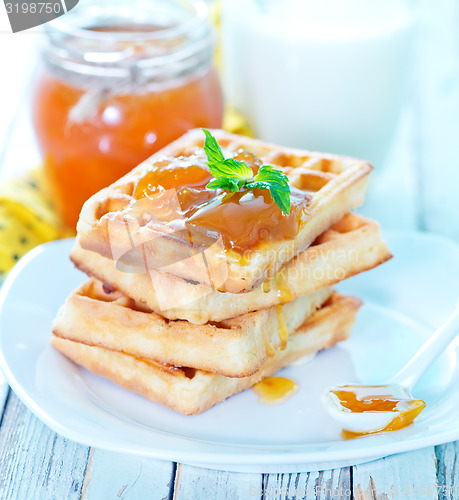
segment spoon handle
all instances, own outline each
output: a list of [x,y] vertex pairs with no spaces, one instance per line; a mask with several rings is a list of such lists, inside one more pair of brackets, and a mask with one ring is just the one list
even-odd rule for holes
[[442,327],[436,330],[432,335],[421,347],[411,359],[404,368],[402,368],[388,383],[399,384],[406,387],[411,390],[416,384],[420,378],[435,360],[451,342],[459,332],[459,302],[454,312]]

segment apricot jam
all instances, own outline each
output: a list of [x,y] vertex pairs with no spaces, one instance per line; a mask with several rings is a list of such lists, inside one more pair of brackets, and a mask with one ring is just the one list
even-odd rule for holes
[[288,339],[288,330],[285,318],[283,311],[283,306],[279,303],[276,307],[276,311],[278,322],[279,333],[280,345],[280,350],[284,350],[286,348]]
[[[284,214],[272,200],[269,190],[254,189],[229,192],[222,190],[209,190],[204,187],[212,178],[203,155],[198,154],[189,157],[167,158],[155,163],[137,182],[134,188],[133,195],[136,199],[151,198],[151,213],[155,216],[162,210],[160,220],[170,222],[179,218],[188,229],[190,234],[200,234],[216,241],[221,238],[225,249],[230,249],[242,254],[264,243],[294,239],[308,217],[307,205],[311,196],[291,186],[291,209],[289,215]],[[169,208],[175,203],[168,198],[170,219],[166,221],[164,214],[162,194],[169,190],[173,190],[175,200],[179,207],[178,211]],[[250,166],[255,173],[259,166],[255,158]],[[241,158],[243,153],[238,153],[235,158]],[[142,204],[143,209],[147,209],[145,204]]]
[[140,199],[146,197],[153,199],[157,195],[167,190],[174,190],[180,206],[180,211],[183,216],[194,207],[207,201],[213,198],[214,194],[211,190],[206,190],[205,187],[210,181],[212,177],[205,162],[202,158],[195,157],[191,162],[189,158],[183,157],[166,159],[158,162],[143,176],[136,183],[133,194],[136,199]]
[[[48,28],[48,46],[45,51],[45,69],[37,82],[33,97],[33,122],[46,171],[54,189],[56,206],[68,225],[74,227],[83,204],[90,196],[118,179],[151,155],[192,128],[199,127],[220,128],[222,123],[222,94],[217,74],[211,65],[212,45],[207,20],[199,18],[199,23],[189,27],[196,32],[183,31],[178,35],[174,24],[162,26],[144,24],[117,26],[110,21],[104,26],[72,28],[71,35]],[[164,4],[164,9],[170,8],[165,1],[151,0],[153,12],[156,4]],[[71,23],[72,12],[68,12],[63,22]],[[125,9],[133,7],[126,1]]]
[[342,407],[354,413],[377,412],[390,412],[395,414],[386,426],[376,431],[359,433],[343,430],[342,435],[345,439],[349,439],[377,432],[387,432],[401,429],[410,425],[425,407],[425,402],[421,400],[410,399],[393,394],[390,386],[365,386],[359,387],[349,386],[345,386],[341,389],[331,391],[338,399]]
[[253,386],[253,389],[259,397],[259,401],[263,404],[274,405],[280,404],[297,392],[299,387],[297,383],[290,379],[283,377],[267,377]]

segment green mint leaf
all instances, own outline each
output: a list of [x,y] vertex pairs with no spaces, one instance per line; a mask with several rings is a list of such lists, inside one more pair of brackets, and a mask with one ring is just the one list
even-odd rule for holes
[[245,181],[253,178],[253,173],[251,168],[247,166],[244,162],[237,161],[231,158],[229,158],[217,164],[212,167],[209,164],[209,169],[213,176],[217,178],[222,177],[226,177],[239,179]]
[[273,200],[283,213],[290,214],[290,189],[287,176],[281,171],[269,165],[262,165],[254,178],[251,168],[244,162],[238,161],[232,158],[225,159],[222,151],[216,140],[208,130],[202,129],[206,136],[204,150],[208,160],[209,171],[215,178],[206,185],[206,189],[223,189],[234,192],[238,191],[242,188],[249,189],[268,189]]
[[217,164],[225,160],[223,153],[221,149],[216,140],[208,130],[202,129],[206,137],[205,139],[204,150],[208,159],[209,168],[212,165]]
[[[222,178],[215,179],[211,181],[206,185],[206,189],[223,189],[235,192],[239,191],[241,186],[241,182],[235,179],[222,177]],[[242,184],[245,182],[242,180]]]
[[271,184],[269,189],[272,199],[281,210],[281,211],[287,215],[289,215],[290,211],[290,189],[286,193],[285,188],[281,187],[277,184]]
[[247,189],[269,189],[271,197],[276,204],[280,209],[283,212],[287,215],[290,213],[290,190],[288,184],[286,188],[286,186],[277,182],[272,181],[268,182],[262,181],[256,181],[247,183],[243,186]]
[[276,182],[280,184],[285,185],[289,190],[288,178],[282,171],[278,170],[273,167],[269,165],[262,165],[254,179],[254,181]]
[[245,187],[249,189],[252,189],[256,187],[262,189],[269,189],[272,199],[283,212],[288,215],[290,212],[290,188],[287,176],[281,171],[269,165],[262,165],[252,182],[247,183]]
[[204,148],[208,161],[209,171],[216,179],[222,177],[227,177],[246,180],[253,178],[253,171],[243,162],[237,161],[232,158],[225,159],[222,151],[216,140],[208,130],[202,129],[206,136]]

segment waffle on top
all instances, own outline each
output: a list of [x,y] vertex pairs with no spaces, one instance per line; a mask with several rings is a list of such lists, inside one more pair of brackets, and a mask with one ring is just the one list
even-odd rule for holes
[[[90,198],[83,207],[78,225],[78,245],[82,248],[116,261],[118,265],[133,266],[146,272],[153,268],[167,274],[209,286],[217,290],[232,293],[248,292],[276,273],[280,267],[310,245],[318,236],[350,210],[363,202],[364,192],[371,165],[364,161],[341,156],[303,151],[275,146],[261,141],[231,134],[216,130],[212,132],[226,153],[232,155],[241,153],[255,161],[253,154],[263,163],[281,169],[288,177],[292,192],[292,212],[288,217],[269,208],[270,212],[250,212],[256,226],[255,230],[247,225],[244,216],[248,208],[252,209],[255,201],[267,196],[267,192],[242,194],[237,192],[238,201],[233,203],[231,213],[226,208],[222,193],[216,193],[218,211],[210,206],[216,199],[192,208],[193,216],[185,215],[181,196],[190,186],[185,185],[185,190],[165,189],[156,197],[139,196],[138,187],[154,171],[176,165],[202,165],[204,135],[201,130],[192,130],[147,160],[117,182]],[[265,228],[261,221],[267,214],[272,219]],[[254,237],[245,238],[247,231]],[[262,205],[267,207],[266,197]]]

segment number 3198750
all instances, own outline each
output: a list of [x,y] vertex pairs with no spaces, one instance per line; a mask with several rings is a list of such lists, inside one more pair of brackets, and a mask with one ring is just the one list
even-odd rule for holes
[[5,6],[8,14],[17,13],[17,14],[22,13],[26,14],[28,13],[32,14],[39,13],[53,14],[58,14],[63,12],[63,8],[60,2],[53,1],[51,2],[39,2],[5,3]]

